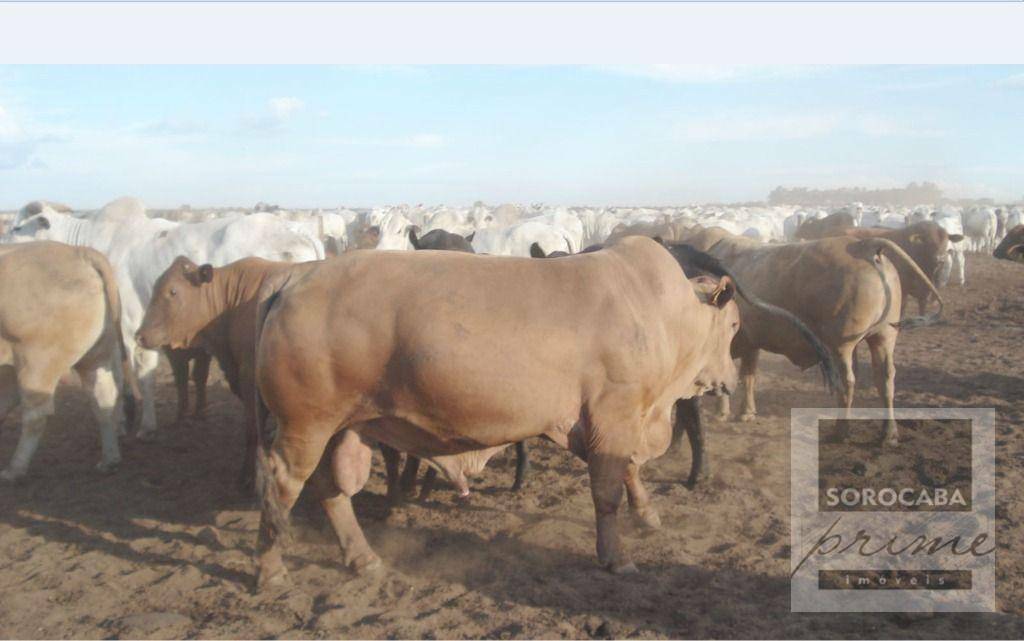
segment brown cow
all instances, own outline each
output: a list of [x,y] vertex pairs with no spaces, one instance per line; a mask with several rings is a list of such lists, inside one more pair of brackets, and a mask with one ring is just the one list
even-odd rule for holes
[[650,239],[630,237],[599,252],[547,261],[505,257],[470,256],[457,252],[354,252],[266,286],[275,290],[261,307],[256,372],[258,394],[279,426],[269,454],[260,449],[260,489],[263,505],[259,541],[259,587],[285,577],[281,545],[289,513],[307,479],[312,480],[338,537],[346,565],[360,571],[381,564],[368,545],[352,510],[351,497],[361,489],[369,476],[372,443],[380,442],[427,459],[455,478],[463,453],[494,449],[541,434],[587,460],[597,520],[597,552],[600,563],[614,572],[636,571],[619,539],[617,515],[624,483],[635,515],[650,523],[653,511],[639,478],[640,465],[669,448],[671,409],[677,399],[733,387],[737,375],[728,349],[739,324],[738,309],[731,302],[734,286],[727,277],[715,285],[688,282],[670,253]]
[[[717,257],[754,295],[767,302],[783,308],[800,318],[826,343],[842,370],[839,404],[851,408],[855,385],[853,353],[859,342],[866,342],[871,352],[876,387],[890,413],[883,442],[894,446],[898,438],[893,412],[895,367],[893,353],[899,328],[934,321],[941,312],[942,299],[928,277],[898,245],[884,238],[858,239],[847,235],[814,241],[768,245],[712,227],[687,240],[690,244]],[[756,415],[754,387],[759,350],[782,354],[800,368],[815,364],[817,357],[793,328],[740,300],[743,326],[732,346],[733,355],[741,359],[740,373],[746,392],[741,420],[752,420]],[[933,293],[941,308],[933,317],[901,320],[902,287],[896,265],[904,268]],[[722,416],[728,416],[728,399],[722,401]]]
[[813,240],[840,235],[846,230],[855,227],[856,223],[853,215],[845,211],[839,211],[819,219],[809,219],[803,222],[794,233],[794,237],[799,240]]
[[146,349],[167,348],[174,352],[189,349],[202,349],[215,357],[233,393],[242,400],[245,411],[246,452],[239,480],[241,488],[251,491],[254,479],[254,465],[256,445],[253,390],[253,369],[257,295],[264,282],[281,274],[308,269],[311,263],[294,263],[270,261],[258,258],[244,258],[217,269],[207,264],[199,266],[184,256],[179,256],[154,284],[153,295],[137,335],[138,343]]
[[1024,225],[1017,225],[1009,230],[1004,238],[997,247],[993,253],[994,258],[1010,260],[1018,262],[1024,262]]
[[84,387],[90,389],[92,410],[99,425],[102,461],[96,467],[102,471],[113,471],[120,461],[117,433],[122,403],[121,392],[125,375],[134,396],[138,398],[138,385],[129,367],[120,329],[121,306],[115,277],[105,257],[95,250],[52,242],[32,242],[0,247],[0,368],[0,421],[20,404],[22,408],[22,430],[10,465],[0,473],[0,478],[11,482],[24,476],[45,429],[48,416],[54,414],[54,396],[60,377],[71,369],[76,371]]
[[[964,236],[959,234],[950,234],[935,222],[923,221],[900,229],[874,228],[855,228],[843,230],[843,234],[856,238],[884,238],[896,244],[913,259],[916,264],[929,278],[930,284],[939,285],[939,277],[944,263],[949,260],[948,252],[950,243],[960,242]],[[934,288],[927,282],[922,282],[916,275],[911,266],[897,262],[896,267],[900,277],[902,288],[902,297],[901,304],[905,308],[907,296],[911,296],[917,299],[919,314],[924,315],[928,301]]]

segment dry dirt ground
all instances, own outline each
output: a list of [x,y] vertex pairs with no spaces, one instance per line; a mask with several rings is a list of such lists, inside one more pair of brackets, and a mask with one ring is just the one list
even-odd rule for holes
[[[642,573],[626,577],[610,576],[595,565],[593,512],[584,466],[553,446],[536,441],[528,485],[519,495],[508,492],[514,456],[502,454],[473,483],[472,499],[462,505],[443,483],[428,502],[389,509],[383,497],[383,467],[378,456],[368,489],[356,500],[357,513],[386,567],[371,576],[355,576],[340,567],[337,550],[311,502],[295,518],[300,538],[287,557],[294,587],[271,594],[252,595],[252,555],[258,516],[251,502],[240,497],[234,483],[241,453],[240,406],[219,379],[214,379],[208,415],[179,428],[174,427],[174,394],[166,367],[162,372],[158,408],[165,432],[160,443],[123,439],[124,464],[116,475],[102,476],[92,470],[99,456],[96,432],[80,390],[62,388],[57,413],[25,484],[0,487],[0,637],[155,638],[182,637],[228,638],[719,637],[886,637],[1021,638],[1024,634],[1024,438],[1021,431],[1024,397],[1020,347],[1024,332],[1024,266],[972,255],[968,265],[969,288],[947,290],[947,324],[904,332],[897,347],[897,405],[994,407],[997,413],[998,615],[814,615],[789,612],[789,409],[830,405],[814,372],[802,372],[775,357],[763,358],[759,419],[750,424],[709,422],[710,482],[693,492],[680,483],[689,467],[688,454],[653,462],[644,473],[664,525],[655,533],[630,532],[626,541]],[[5,464],[15,446],[17,416],[11,416],[0,435],[0,454]],[[878,405],[872,388],[859,389],[857,405]]]

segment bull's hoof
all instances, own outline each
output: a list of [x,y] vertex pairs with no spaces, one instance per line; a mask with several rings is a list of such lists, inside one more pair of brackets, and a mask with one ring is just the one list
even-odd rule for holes
[[287,586],[289,582],[287,570],[283,567],[269,573],[260,571],[255,586],[255,593],[261,593]]
[[638,528],[648,530],[658,530],[661,526],[660,515],[652,508],[648,508],[641,511],[633,512],[633,518],[634,522]]
[[757,420],[757,414],[753,412],[745,412],[739,416],[739,421],[744,422],[751,422]]
[[608,568],[611,573],[617,575],[622,575],[637,574],[639,571],[635,564],[630,561],[625,562],[613,563]]
[[0,472],[0,480],[11,484],[19,482],[24,476],[24,472],[19,472],[15,471],[10,468],[6,468]]
[[121,463],[120,459],[115,461],[102,461],[97,464],[95,469],[101,473],[107,474],[111,474],[117,472]]
[[714,419],[721,422],[728,422],[731,418],[731,414],[728,412],[721,412],[714,415]]
[[352,560],[347,563],[348,567],[354,572],[359,575],[367,574],[375,571],[379,569],[383,566],[382,560],[373,552],[369,552],[361,555]]
[[144,442],[155,442],[157,439],[157,430],[154,428],[150,429],[145,429],[138,432],[136,436],[137,439]]
[[693,489],[704,484],[708,481],[709,475],[706,471],[695,473],[691,473],[686,482],[686,486],[690,489]]
[[881,444],[882,448],[893,448],[899,446],[899,441],[897,435],[891,435],[884,438]]

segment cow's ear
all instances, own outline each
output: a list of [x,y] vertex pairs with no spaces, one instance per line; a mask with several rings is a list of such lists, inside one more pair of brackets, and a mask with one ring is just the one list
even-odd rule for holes
[[655,236],[654,235],[653,240],[659,244],[659,245],[666,246],[665,243],[664,239],[660,236]]
[[465,236],[466,241],[471,243],[473,240],[475,236],[475,229],[474,231],[469,234],[470,235]]
[[533,258],[545,258],[546,256],[545,252],[541,247],[538,242],[533,242],[530,247],[530,256]]
[[723,276],[720,280],[718,285],[712,293],[710,297],[710,303],[721,309],[733,299],[735,295],[735,284],[731,278],[727,276]]
[[208,283],[212,281],[213,275],[213,268],[211,264],[204,264],[199,267],[197,271],[198,279],[200,283]]
[[922,244],[924,241],[922,235],[919,233],[915,233],[910,236],[909,241],[914,244]]
[[44,216],[38,216],[39,226],[43,229],[51,229],[51,224],[48,218]]
[[949,241],[952,243],[956,243],[960,242],[964,240],[964,235],[960,234],[950,234],[949,237]]

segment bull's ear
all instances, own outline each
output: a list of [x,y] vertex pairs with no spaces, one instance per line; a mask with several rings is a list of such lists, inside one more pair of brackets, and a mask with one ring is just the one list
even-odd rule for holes
[[419,245],[415,227],[411,225],[408,229],[408,238],[411,244],[414,249],[420,249]]
[[538,242],[533,242],[530,247],[530,256],[533,258],[545,258],[546,254],[541,247]]
[[39,224],[42,229],[51,229],[51,224],[48,218],[44,216],[39,216],[38,218]]
[[710,303],[721,309],[734,298],[736,289],[733,280],[727,276],[723,276],[720,280],[718,285],[712,293],[710,297]]
[[466,241],[471,243],[473,240],[475,236],[475,230],[469,234],[465,237]]
[[920,244],[924,242],[922,235],[918,233],[913,233],[909,238],[909,242],[916,244]]
[[660,245],[665,246],[665,242],[663,238],[660,236],[654,236],[653,239],[656,242]]
[[957,243],[962,241],[963,239],[964,241],[964,235],[960,234],[950,234],[948,238],[949,238],[949,242],[953,243]]
[[199,267],[197,271],[198,279],[200,283],[208,283],[212,281],[213,275],[213,268],[211,264],[204,264]]

